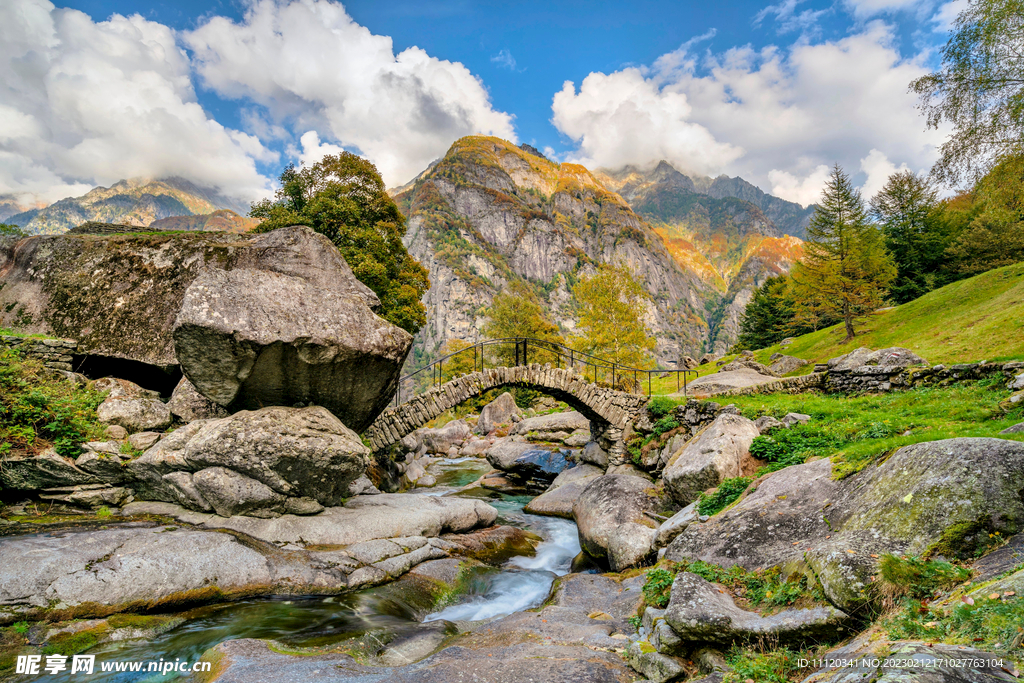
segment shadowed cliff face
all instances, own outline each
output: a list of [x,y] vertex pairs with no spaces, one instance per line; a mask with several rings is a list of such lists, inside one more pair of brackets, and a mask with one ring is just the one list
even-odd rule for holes
[[432,353],[448,339],[476,340],[493,297],[511,280],[524,279],[543,286],[553,318],[572,329],[571,283],[594,264],[623,261],[630,264],[654,299],[647,320],[659,339],[657,355],[660,365],[671,367],[684,355],[697,355],[704,350],[724,351],[737,338],[738,320],[755,287],[769,277],[787,271],[800,253],[800,240],[782,234],[757,205],[736,197],[716,198],[700,192],[692,179],[663,162],[647,173],[631,168],[612,173],[593,173],[576,164],[557,164],[497,138],[467,137],[456,142],[446,156],[398,194],[397,202],[409,219],[406,246],[430,271],[431,287],[425,296],[429,322],[418,338],[419,352]]
[[544,287],[553,316],[569,329],[572,325],[570,283],[598,263],[623,263],[630,265],[654,299],[648,310],[648,322],[659,339],[657,354],[661,364],[674,364],[683,354],[700,347],[708,333],[703,317],[708,285],[676,263],[663,242],[619,195],[606,189],[581,165],[553,163],[497,138],[471,137],[457,141],[441,161],[395,199],[410,220],[406,241],[411,254],[430,270],[431,287],[425,297],[429,321],[419,338],[424,350],[431,352],[450,338],[477,339],[484,319],[481,312],[510,281],[523,278]]

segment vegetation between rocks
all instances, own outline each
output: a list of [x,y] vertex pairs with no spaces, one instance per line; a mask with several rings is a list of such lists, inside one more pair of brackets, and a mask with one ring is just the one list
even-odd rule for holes
[[727,507],[740,497],[754,479],[748,477],[737,477],[724,480],[711,494],[701,492],[696,509],[700,515],[714,515]]
[[79,387],[48,370],[39,361],[24,358],[17,350],[0,349],[0,457],[15,454],[32,455],[53,444],[59,454],[72,458],[81,452],[79,444],[91,440],[101,440],[105,427],[98,421],[96,409],[105,397],[100,392]]

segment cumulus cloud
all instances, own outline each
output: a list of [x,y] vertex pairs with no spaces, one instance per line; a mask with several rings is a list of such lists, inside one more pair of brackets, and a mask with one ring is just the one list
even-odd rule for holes
[[860,169],[866,175],[866,179],[860,190],[865,200],[869,200],[883,188],[890,175],[909,170],[907,164],[903,163],[898,167],[890,161],[886,155],[877,149],[872,149],[867,156],[860,160]]
[[209,117],[197,103],[191,82],[189,61],[169,27],[140,18],[116,15],[97,23],[80,11],[56,8],[45,0],[17,0],[0,4],[0,162],[0,195],[15,195],[24,204],[44,203],[127,177],[179,175],[237,197],[255,197],[267,190],[267,181],[257,172],[255,161],[274,157],[254,136],[226,128]]
[[831,169],[823,164],[818,166],[805,176],[799,177],[791,173],[774,169],[768,172],[768,177],[771,188],[771,194],[807,206],[818,201]]
[[562,90],[554,96],[552,121],[559,130],[579,143],[580,161],[589,166],[617,167],[632,163],[644,163],[661,158],[669,159],[685,169],[709,174],[740,157],[744,150],[727,143],[717,141],[707,128],[690,120],[693,112],[686,93],[660,88],[656,80],[647,78],[639,68],[628,68],[612,74],[592,73],[585,78],[577,92],[572,82],[566,80]]
[[895,46],[892,27],[873,21],[840,41],[799,41],[785,49],[770,46],[760,50],[742,47],[696,57],[684,48],[664,56],[649,67],[623,69],[610,74],[592,73],[585,78],[578,91],[569,82],[553,97],[553,123],[578,144],[577,157],[596,166],[616,167],[628,163],[643,165],[664,158],[683,171],[739,175],[789,200],[805,203],[816,200],[825,179],[819,169],[839,162],[848,172],[860,173],[860,160],[876,149],[889,159],[918,168],[929,168],[947,131],[927,130],[907,89],[910,81],[926,72],[923,57],[903,58]]
[[391,37],[375,35],[352,20],[340,4],[323,0],[298,0],[289,4],[273,0],[255,0],[239,23],[223,17],[213,17],[183,38],[193,52],[195,65],[205,84],[224,97],[250,99],[264,108],[271,121],[285,122],[295,130],[316,131],[320,139],[360,152],[374,162],[390,186],[409,180],[446,151],[455,138],[471,134],[492,134],[516,141],[511,115],[493,110],[485,86],[464,65],[434,58],[416,46],[395,54]]

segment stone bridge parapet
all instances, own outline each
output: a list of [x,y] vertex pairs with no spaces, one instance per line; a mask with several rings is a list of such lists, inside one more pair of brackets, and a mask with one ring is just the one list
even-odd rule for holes
[[492,368],[464,375],[411,398],[408,402],[384,411],[364,433],[374,451],[383,451],[416,429],[467,400],[496,388],[515,386],[534,389],[566,403],[590,420],[593,439],[601,441],[611,456],[622,453],[624,433],[648,403],[648,396],[628,393],[600,386],[587,380],[575,371],[534,364],[526,366]]

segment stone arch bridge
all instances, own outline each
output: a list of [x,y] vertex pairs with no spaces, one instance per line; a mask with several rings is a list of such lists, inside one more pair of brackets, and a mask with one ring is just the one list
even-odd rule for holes
[[510,367],[498,367],[470,373],[434,387],[402,404],[384,411],[364,433],[374,452],[385,450],[413,431],[450,409],[473,397],[478,396],[492,389],[504,387],[523,387],[538,390],[568,404],[591,421],[592,438],[608,451],[611,461],[624,454],[624,432],[649,402],[649,397],[610,389],[589,381],[575,371],[533,364]]

